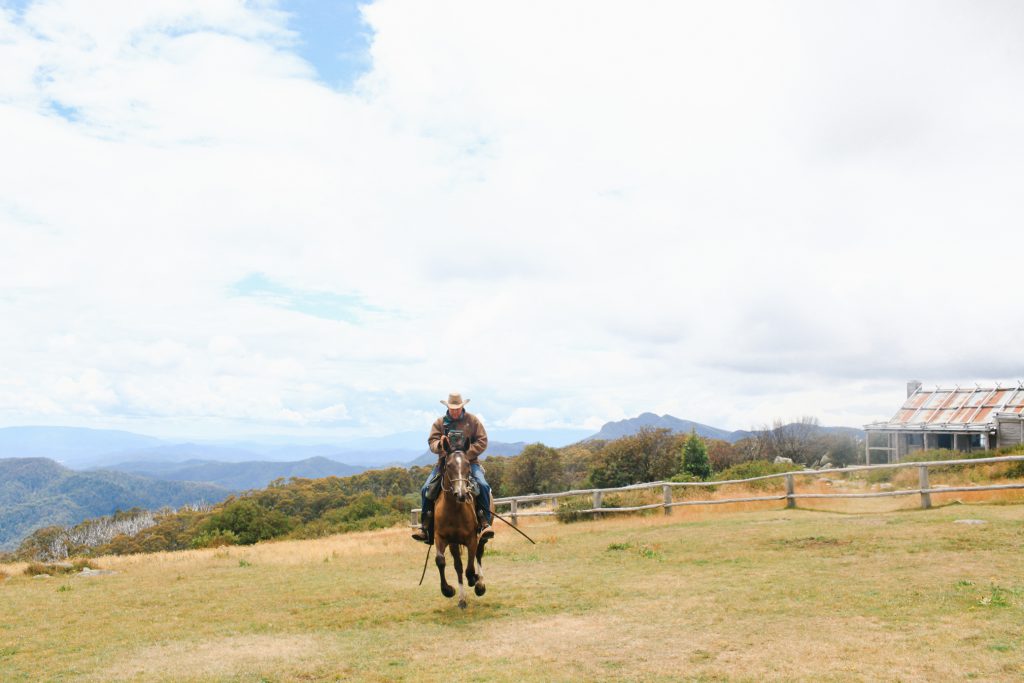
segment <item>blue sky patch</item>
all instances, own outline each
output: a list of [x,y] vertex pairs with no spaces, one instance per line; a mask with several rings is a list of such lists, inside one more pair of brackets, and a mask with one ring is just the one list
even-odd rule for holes
[[341,294],[325,291],[295,289],[274,281],[260,273],[253,273],[231,285],[230,292],[233,296],[256,299],[265,304],[283,308],[319,318],[348,322],[358,322],[361,313],[380,311],[367,304],[362,296],[355,294]]
[[339,89],[350,89],[358,78],[369,70],[370,64],[369,51],[372,33],[368,25],[363,22],[359,7],[362,3],[351,0],[281,0],[279,7],[290,15],[289,27],[299,34],[299,41],[295,48],[296,53],[314,66],[321,80],[330,86]]

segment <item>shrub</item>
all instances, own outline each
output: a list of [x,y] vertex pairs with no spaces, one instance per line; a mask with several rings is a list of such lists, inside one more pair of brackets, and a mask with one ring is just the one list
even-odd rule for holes
[[236,545],[240,542],[237,535],[233,531],[217,529],[202,532],[197,536],[192,539],[191,544],[192,548],[215,548],[230,545]]
[[556,511],[556,517],[560,523],[572,523],[592,518],[592,514],[586,514],[580,511],[591,509],[592,503],[590,500],[582,498],[572,498],[568,499],[561,499]]
[[96,567],[87,561],[79,559],[72,563],[49,563],[30,562],[24,571],[25,575],[32,576],[44,574],[51,575],[65,575],[79,572],[84,568],[94,569]]
[[294,525],[293,521],[280,510],[265,508],[251,498],[242,498],[229,503],[219,512],[210,516],[200,527],[200,535],[230,532],[236,536],[239,544],[247,545],[281,536],[289,532]]
[[1024,461],[1020,461],[1011,463],[1005,474],[1006,478],[1024,478]]
[[[723,481],[730,480],[745,479],[802,470],[801,466],[789,463],[775,463],[764,460],[753,460],[738,464],[716,475],[715,480]],[[776,478],[751,482],[747,484],[751,489],[768,490],[780,489],[784,487],[784,478]]]

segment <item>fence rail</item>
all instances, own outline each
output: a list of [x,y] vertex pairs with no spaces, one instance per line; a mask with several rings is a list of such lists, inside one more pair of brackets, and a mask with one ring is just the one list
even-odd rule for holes
[[[879,498],[912,495],[920,495],[922,509],[931,508],[931,495],[943,493],[1024,489],[1024,483],[974,486],[929,486],[929,467],[940,467],[958,465],[974,465],[1024,461],[1023,455],[970,459],[881,464],[817,470],[804,470],[733,480],[698,482],[652,482],[612,488],[584,489],[553,493],[495,498],[494,505],[510,505],[509,516],[514,525],[520,517],[556,516],[559,499],[591,495],[594,503],[590,509],[574,510],[575,514],[599,514],[638,511],[663,508],[665,515],[671,515],[672,508],[682,506],[774,501],[786,501],[786,508],[794,508],[798,499],[832,499]],[[863,493],[796,493],[795,488],[795,477],[816,477],[836,473],[846,474],[876,470],[910,468],[919,468],[919,488]],[[781,495],[687,501],[672,501],[672,489],[679,487],[702,487],[741,484],[780,478],[785,478],[786,493]],[[663,501],[646,505],[623,507],[602,507],[603,494],[647,490],[659,487],[663,490]],[[553,510],[519,510],[519,504],[549,502],[553,505]],[[411,510],[411,524],[417,526],[419,509]]]

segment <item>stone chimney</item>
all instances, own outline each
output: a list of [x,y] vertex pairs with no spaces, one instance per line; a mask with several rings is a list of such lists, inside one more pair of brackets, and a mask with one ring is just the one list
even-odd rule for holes
[[922,387],[922,382],[916,380],[912,380],[907,382],[907,399],[912,395],[918,390]]

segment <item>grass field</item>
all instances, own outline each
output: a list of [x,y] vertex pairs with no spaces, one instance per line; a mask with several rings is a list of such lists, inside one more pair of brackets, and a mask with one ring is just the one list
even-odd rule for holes
[[[547,519],[522,526],[539,541],[535,547],[501,527],[485,562],[488,593],[463,612],[440,594],[432,562],[423,586],[417,586],[425,549],[400,529],[303,541],[157,555],[102,558],[94,563],[118,573],[110,576],[36,579],[21,575],[22,566],[0,567],[10,578],[0,581],[0,680],[173,681],[441,680],[488,681],[607,680],[798,680],[1007,681],[1024,679],[1024,504],[956,505],[934,509],[848,514],[826,511],[762,509],[677,509],[673,516],[630,517],[563,525]],[[984,524],[955,523],[960,519],[985,520]]]

